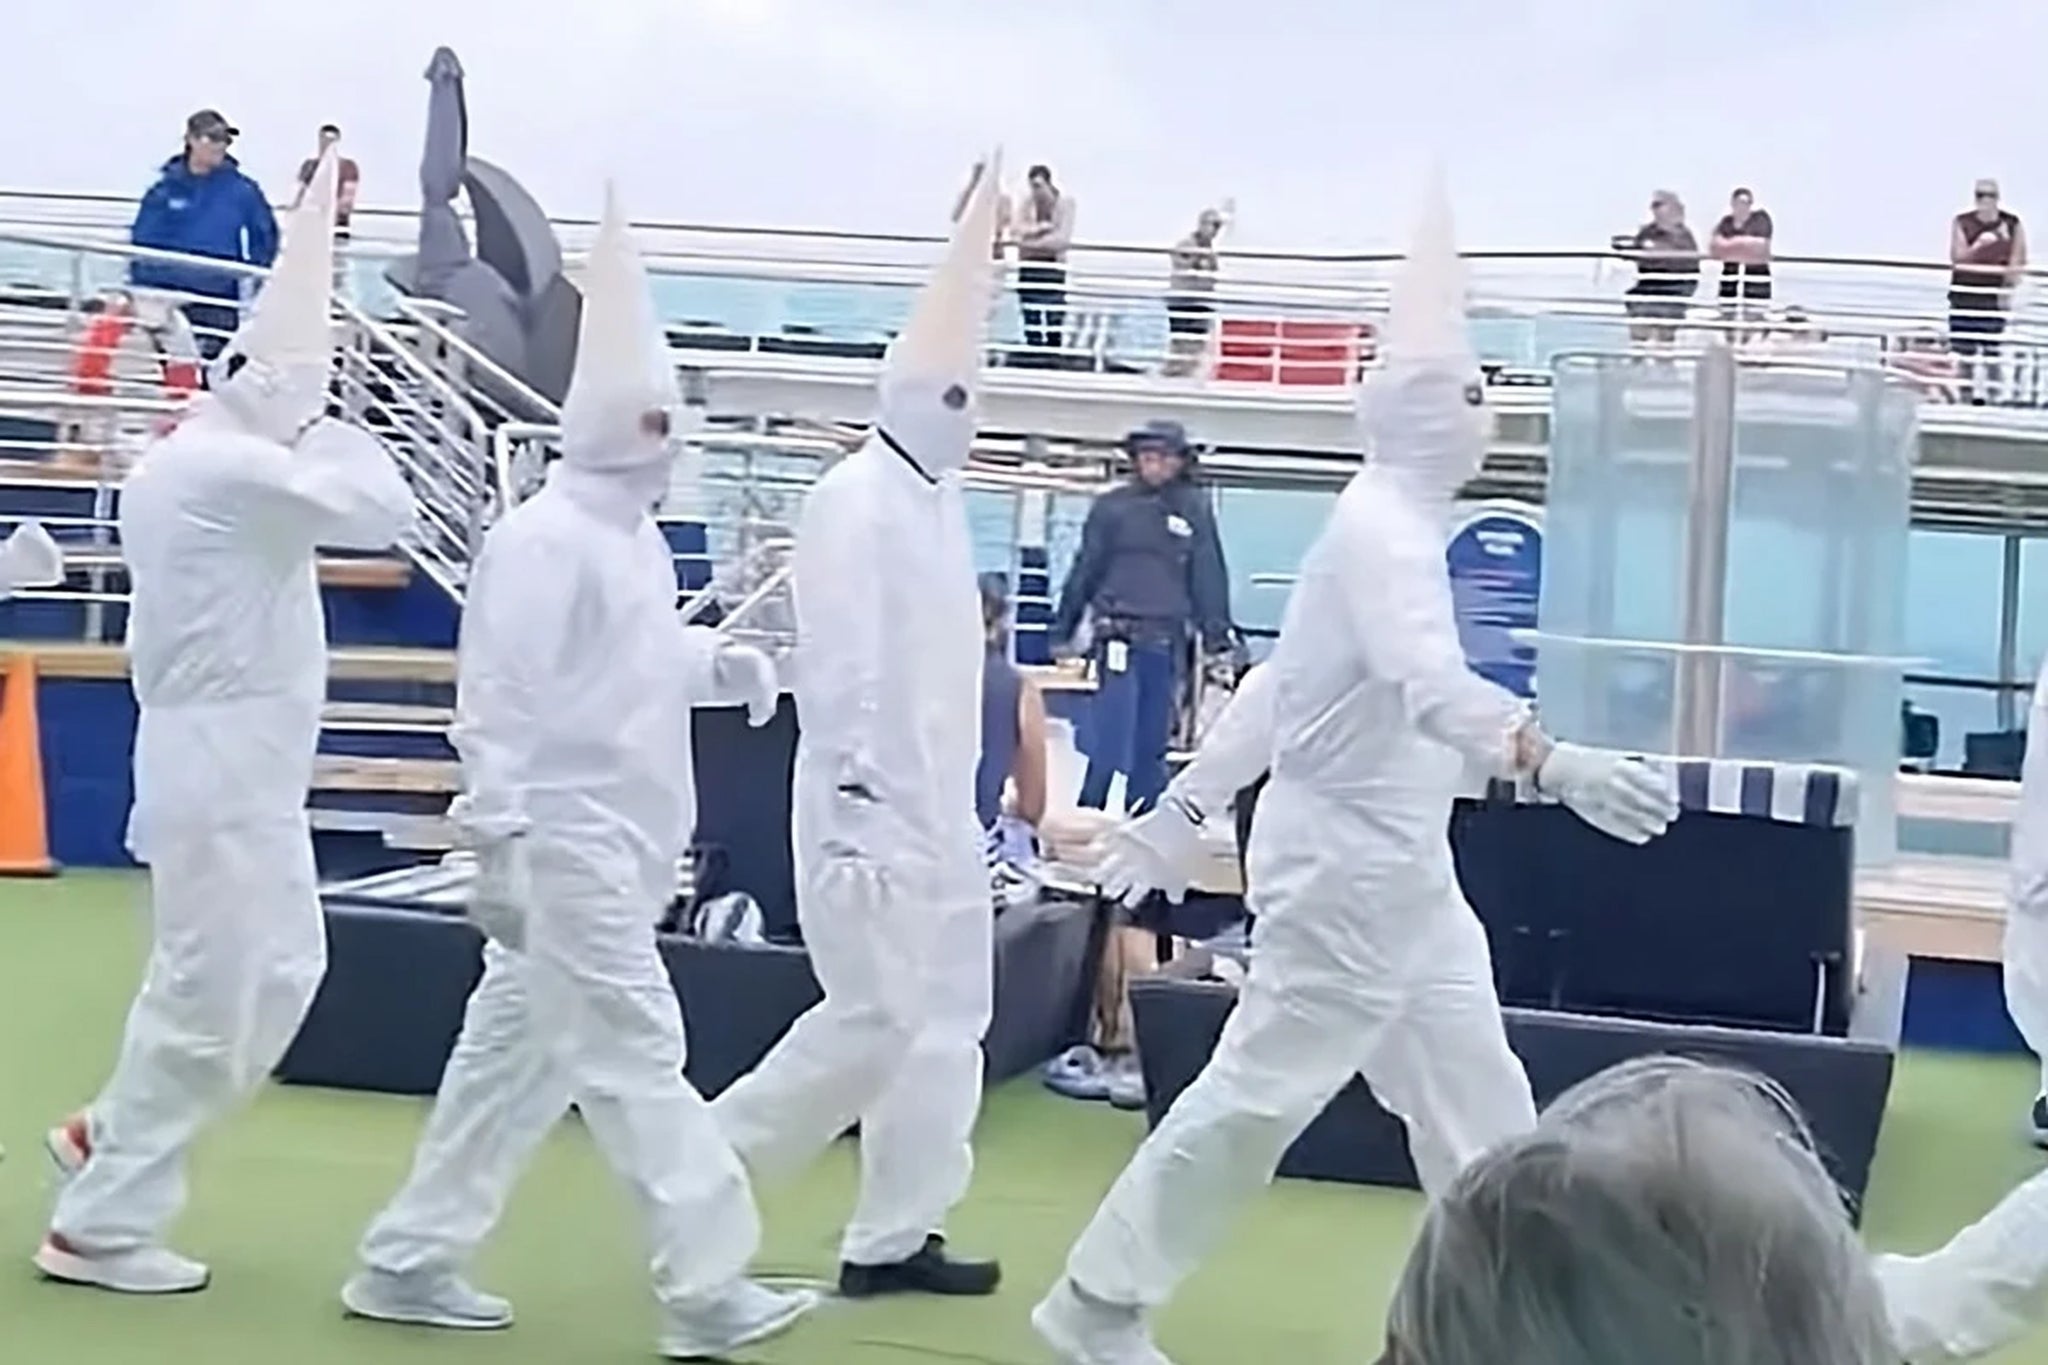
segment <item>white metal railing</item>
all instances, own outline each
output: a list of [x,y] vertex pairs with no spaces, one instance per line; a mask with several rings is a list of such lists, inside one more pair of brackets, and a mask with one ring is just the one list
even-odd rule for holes
[[[333,394],[346,413],[387,440],[414,490],[418,508],[416,530],[403,548],[419,567],[447,591],[459,595],[480,538],[489,485],[488,428],[464,394],[399,341],[391,329],[345,300],[337,300],[338,355]],[[0,397],[12,392],[19,408],[45,410],[59,419],[57,449],[89,463],[101,484],[117,483],[143,427],[174,405],[150,375],[148,359],[131,355],[91,386],[106,391],[99,395],[76,395],[72,367],[92,294],[84,292],[83,280],[98,273],[81,267],[69,272],[81,290],[54,302],[62,306],[16,308],[0,323]],[[46,235],[6,232],[0,241],[63,248],[77,262],[183,261],[178,255],[117,243],[55,240]],[[132,290],[161,307],[223,301],[159,290]],[[256,280],[266,272],[237,262],[208,262],[228,273]],[[211,353],[225,337],[218,329],[195,327],[201,348]]]
[[[672,322],[701,318],[770,345],[877,343],[896,327],[933,256],[936,237],[648,221],[638,226]],[[2017,291],[2000,361],[1970,391],[1972,375],[1949,375],[1948,262],[1899,258],[1783,255],[1773,260],[1776,309],[1768,324],[1781,338],[1817,333],[1894,357],[1925,377],[1932,396],[1982,396],[1987,402],[2033,408],[2048,402],[2040,352],[2048,342],[2048,307],[2026,283]],[[1471,251],[1475,321],[1486,358],[1512,368],[1541,368],[1556,350],[1629,344],[1629,319],[1623,291],[1632,272],[1625,251]],[[1170,345],[1167,323],[1169,255],[1165,244],[1081,243],[1069,253],[1065,294],[1071,318],[1057,345],[1024,345],[1013,301],[1002,317],[998,345],[1017,363],[1161,373],[1190,363]],[[1226,249],[1211,298],[1217,324],[1284,320],[1369,322],[1383,307],[1392,254]],[[64,232],[110,234],[124,228],[133,202],[118,196],[0,191],[0,237],[23,245],[33,236],[56,248]],[[410,212],[359,208],[351,254],[369,278],[381,262],[412,249]],[[1698,296],[1687,303],[1687,327],[1721,326],[1712,262],[1704,260]],[[1360,361],[1347,357],[1288,365],[1295,379],[1327,366],[1324,383],[1348,381]],[[572,255],[590,236],[590,220],[565,217],[555,224]],[[44,283],[60,286],[75,262],[45,261]],[[1199,375],[1214,375],[1216,357],[1206,351],[1194,367]],[[1241,358],[1224,371],[1244,376],[1258,366]],[[1794,308],[1806,322],[1786,322]]]

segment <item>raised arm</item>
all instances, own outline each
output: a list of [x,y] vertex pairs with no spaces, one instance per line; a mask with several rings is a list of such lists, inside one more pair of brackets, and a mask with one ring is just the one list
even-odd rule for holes
[[362,550],[388,549],[414,525],[414,498],[387,446],[369,433],[328,417],[316,422],[283,459],[250,460],[239,472],[270,528],[291,527],[310,545]]

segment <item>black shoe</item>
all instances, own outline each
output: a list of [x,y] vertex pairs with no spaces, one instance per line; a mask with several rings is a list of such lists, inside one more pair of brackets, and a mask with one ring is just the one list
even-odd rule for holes
[[1000,1264],[994,1261],[965,1261],[948,1256],[943,1238],[933,1234],[918,1253],[903,1261],[885,1265],[866,1265],[850,1262],[842,1263],[839,1280],[839,1295],[849,1299],[863,1299],[892,1294],[919,1293],[946,1296],[975,1297],[994,1295],[1001,1279]]

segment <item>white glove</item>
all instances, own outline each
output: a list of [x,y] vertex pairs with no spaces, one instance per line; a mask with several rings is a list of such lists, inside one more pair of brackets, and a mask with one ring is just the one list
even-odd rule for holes
[[0,547],[0,598],[17,589],[48,587],[62,583],[64,575],[64,561],[61,549],[39,522],[25,520]]
[[1639,760],[1616,752],[1563,742],[1556,744],[1538,772],[1535,783],[1539,791],[1553,795],[1589,825],[1610,836],[1632,844],[1642,844],[1664,833],[1680,811],[1671,776]]
[[533,885],[527,841],[522,835],[488,842],[476,848],[477,872],[471,888],[467,915],[487,936],[509,950],[524,951],[526,920],[533,899]]
[[768,725],[776,714],[780,693],[780,682],[775,664],[764,652],[729,640],[722,644],[716,657],[714,667],[720,690],[733,700],[746,706],[750,726],[758,727]]
[[1095,875],[1103,896],[1134,908],[1153,892],[1162,892],[1171,903],[1180,904],[1202,868],[1207,855],[1202,839],[1203,814],[1184,797],[1169,791],[1152,811],[1125,822],[1104,836],[1097,845]]

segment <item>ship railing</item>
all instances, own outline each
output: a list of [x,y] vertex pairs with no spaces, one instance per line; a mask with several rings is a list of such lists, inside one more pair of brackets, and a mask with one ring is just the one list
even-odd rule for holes
[[[1197,357],[1173,350],[1168,331],[1169,255],[1163,244],[1078,243],[1068,257],[1067,320],[1059,345],[1024,346],[1010,289],[998,319],[998,347],[1018,364],[1174,377],[1182,382],[1243,383],[1312,384],[1347,383],[1374,360],[1370,326],[1384,309],[1395,254],[1224,249],[1209,301],[1215,311]],[[701,321],[762,348],[879,342],[898,326],[938,247],[937,237],[651,221],[636,225],[673,323]],[[1929,396],[2032,409],[2047,403],[2048,304],[2031,282],[2048,271],[2028,269],[2014,295],[1999,355],[1976,376],[1949,373],[1956,360],[1946,297],[1951,266],[1942,260],[1782,254],[1773,260],[1775,300],[1763,318],[1724,318],[1712,261],[1703,261],[1698,293],[1684,304],[1683,326],[1695,332],[1728,331],[1769,344],[1806,344],[1818,336],[1897,359],[1901,369],[1924,379]],[[1630,252],[1613,250],[1479,251],[1467,253],[1481,357],[1501,370],[1541,371],[1556,350],[1632,345],[1624,289],[1634,273]],[[0,222],[35,224],[34,230],[111,234],[123,231],[133,203],[119,196],[71,196],[0,190]],[[351,252],[360,301],[374,316],[391,312],[396,298],[379,280],[382,263],[411,251],[415,217],[401,210],[358,209]],[[1362,328],[1354,354],[1323,353],[1299,360],[1218,353],[1256,349],[1254,339],[1225,335],[1230,328],[1291,321],[1298,324],[1353,322]],[[564,218],[555,223],[572,262],[592,233],[589,219]]]
[[[175,394],[167,394],[162,359],[133,331],[105,375],[82,377],[76,367],[89,313],[117,294],[139,299],[143,315],[191,304],[223,302],[173,291],[94,287],[87,282],[110,273],[120,278],[131,261],[147,259],[186,263],[190,258],[119,243],[71,240],[10,230],[0,232],[0,244],[69,254],[69,290],[0,309],[0,383],[51,413],[61,455],[74,464],[91,464],[101,480],[117,480],[152,425],[178,406]],[[418,516],[403,549],[423,572],[458,597],[480,540],[489,499],[488,427],[463,393],[419,358],[387,325],[344,299],[336,299],[337,359],[331,393],[336,408],[386,439],[414,491]],[[207,263],[254,281],[265,272],[240,263]],[[218,350],[220,331],[195,326],[200,350]],[[74,400],[91,395],[105,401],[80,407]]]

